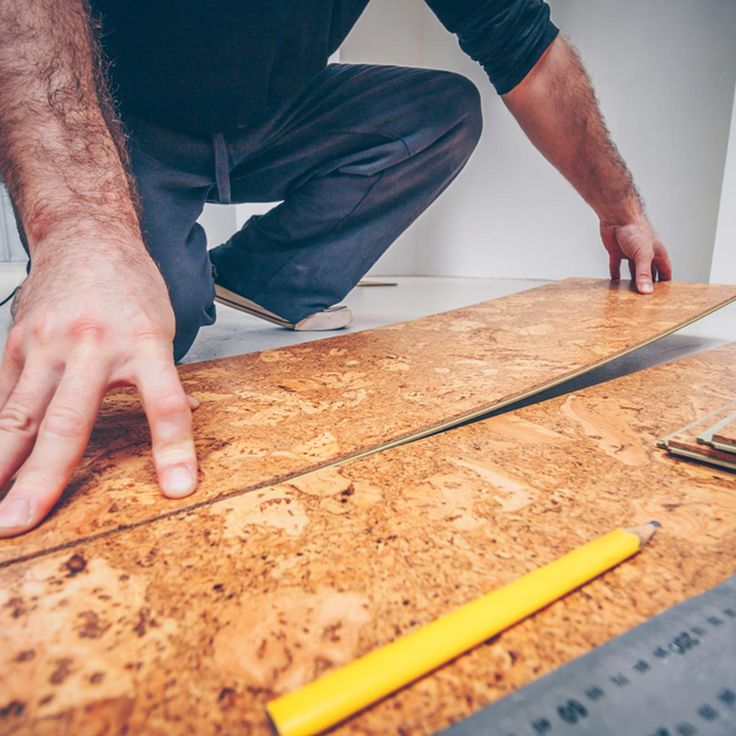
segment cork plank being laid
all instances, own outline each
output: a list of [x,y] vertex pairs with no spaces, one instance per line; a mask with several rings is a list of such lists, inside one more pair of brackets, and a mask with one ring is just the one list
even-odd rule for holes
[[101,734],[269,733],[263,707],[270,698],[296,687],[614,528],[656,518],[663,524],[654,541],[635,558],[339,727],[336,734],[429,734],[467,715],[671,606],[726,579],[736,571],[736,478],[724,471],[673,459],[654,445],[671,427],[684,425],[722,405],[736,390],[736,345],[731,345],[291,480],[219,501],[142,526],[4,567],[0,605],[0,732],[21,736],[67,733]]
[[676,283],[659,284],[653,296],[641,297],[632,292],[628,282],[574,279],[418,320],[291,347],[182,367],[181,375],[187,390],[203,402],[195,414],[195,431],[201,467],[200,486],[195,496],[178,501],[163,499],[155,483],[145,419],[134,394],[121,392],[107,401],[83,463],[54,514],[40,528],[20,538],[0,542],[0,561],[18,559],[131,525],[140,524],[187,507],[278,482],[288,477],[432,432],[541,390],[657,339],[723,305],[736,296],[736,288]]

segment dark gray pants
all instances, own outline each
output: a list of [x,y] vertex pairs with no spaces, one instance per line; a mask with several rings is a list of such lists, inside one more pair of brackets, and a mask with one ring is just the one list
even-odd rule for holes
[[[141,195],[143,236],[167,283],[176,318],[175,358],[180,359],[188,351],[200,327],[215,322],[213,280],[210,259],[217,269],[219,283],[293,322],[340,301],[396,238],[424,211],[462,169],[478,140],[482,126],[478,90],[464,77],[447,72],[383,66],[333,64],[318,74],[301,94],[270,114],[262,125],[211,136],[193,136],[164,129],[137,119],[128,119],[132,168]],[[204,230],[196,221],[206,202],[231,203],[284,201],[265,215],[251,218],[229,241],[208,253]]]

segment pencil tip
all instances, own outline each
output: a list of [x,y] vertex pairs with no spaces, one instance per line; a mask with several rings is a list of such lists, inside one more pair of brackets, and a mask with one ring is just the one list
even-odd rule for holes
[[644,546],[652,537],[657,529],[661,528],[661,524],[655,520],[653,520],[643,525],[627,529],[626,531],[635,535],[640,539],[640,546]]

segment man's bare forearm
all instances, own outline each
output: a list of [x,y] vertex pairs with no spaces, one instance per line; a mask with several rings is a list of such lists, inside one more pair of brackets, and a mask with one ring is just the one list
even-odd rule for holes
[[127,173],[124,139],[115,116],[102,71],[102,63],[86,0],[0,0],[0,139],[0,173],[16,204],[32,250],[62,229],[67,235],[78,233],[82,239],[104,230],[107,242],[118,242],[126,247],[143,249],[132,181]]
[[631,175],[610,137],[601,113],[589,78],[578,55],[565,40],[558,36],[523,81],[503,97],[505,103],[536,147],[568,180],[595,211],[601,220],[613,224],[624,224],[643,217],[643,206]]

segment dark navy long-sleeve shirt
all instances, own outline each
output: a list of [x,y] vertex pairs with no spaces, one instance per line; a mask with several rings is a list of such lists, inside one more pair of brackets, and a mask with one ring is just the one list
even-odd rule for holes
[[[169,128],[206,133],[225,131],[259,122],[270,110],[296,93],[321,69],[349,32],[370,0],[156,0],[91,0],[92,9],[101,22],[103,48],[111,63],[111,82],[123,115],[132,114]],[[447,29],[456,34],[463,50],[483,66],[500,95],[510,90],[527,74],[557,34],[544,0],[425,0]]]

